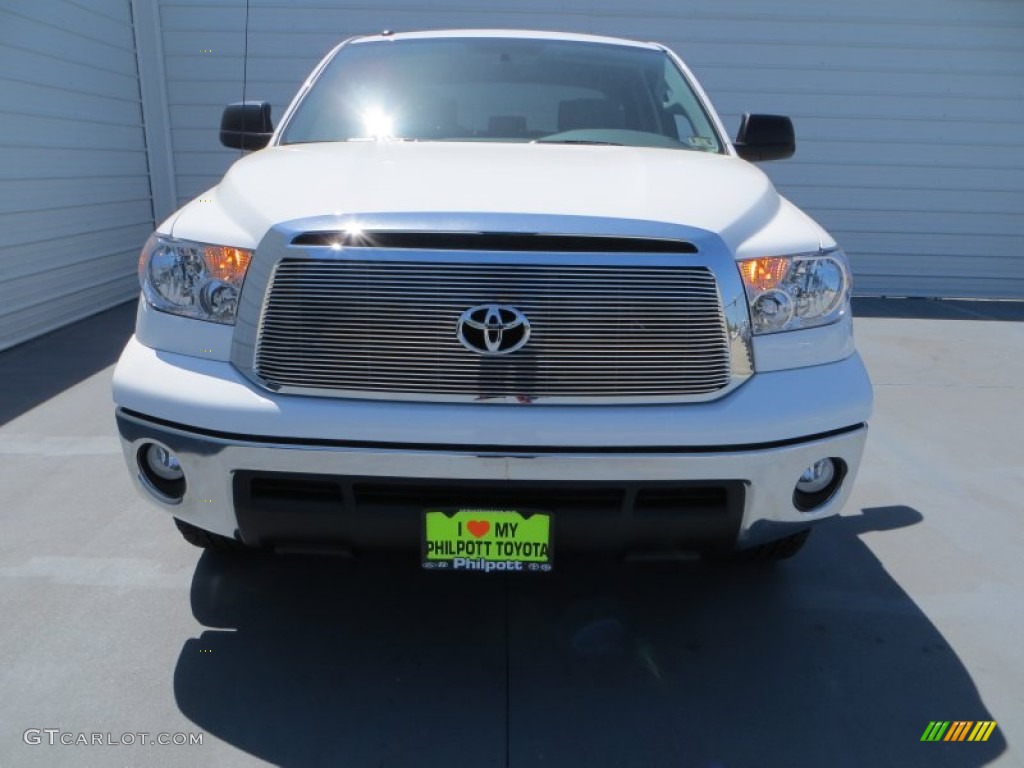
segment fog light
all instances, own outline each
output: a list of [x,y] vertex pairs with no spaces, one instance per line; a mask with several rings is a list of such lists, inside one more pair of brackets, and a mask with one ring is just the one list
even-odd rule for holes
[[793,499],[794,506],[799,510],[805,512],[812,511],[822,506],[832,498],[842,483],[846,469],[844,462],[838,459],[826,458],[818,461],[805,469],[798,479],[794,490]]
[[835,465],[832,460],[827,458],[816,462],[805,470],[800,477],[796,487],[799,492],[810,494],[818,493],[829,485],[835,477]]
[[138,463],[145,483],[153,493],[165,501],[178,502],[184,495],[186,486],[184,472],[178,459],[171,451],[160,445],[153,443],[147,443],[140,448],[138,455]]
[[178,460],[172,453],[162,446],[153,444],[148,448],[147,457],[146,457],[151,470],[160,477],[167,480],[175,480],[183,478],[184,475]]

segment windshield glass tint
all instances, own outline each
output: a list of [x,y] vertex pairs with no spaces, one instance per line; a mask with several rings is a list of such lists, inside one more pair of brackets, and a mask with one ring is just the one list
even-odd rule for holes
[[450,38],[379,41],[349,44],[341,49],[305,96],[283,132],[282,143],[370,140],[544,142],[644,146],[722,152],[721,144],[704,110],[682,74],[667,55],[658,50],[584,42],[519,39]]

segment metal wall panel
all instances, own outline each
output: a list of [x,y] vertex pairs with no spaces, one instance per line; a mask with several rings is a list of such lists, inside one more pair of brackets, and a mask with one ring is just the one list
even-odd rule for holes
[[132,23],[128,0],[59,1],[4,0],[0,5],[0,350],[132,298],[138,290],[134,269],[138,250],[152,229],[153,220]]
[[640,0],[634,4],[613,0],[496,0],[487,4],[429,0],[383,0],[377,4],[324,0],[251,0],[247,19],[245,0],[159,0],[178,195],[182,203],[213,185],[237,154],[218,147],[217,126],[223,104],[241,99],[245,72],[247,97],[271,100],[276,119],[314,63],[343,37],[380,31],[454,27],[544,28],[660,40],[675,48],[694,69],[732,131],[745,111],[781,112],[795,118],[799,151],[793,160],[763,165],[782,191],[828,228],[847,249],[855,266],[858,294],[1024,298],[1024,28],[1024,4],[1015,0],[875,0],[839,5],[810,0]]

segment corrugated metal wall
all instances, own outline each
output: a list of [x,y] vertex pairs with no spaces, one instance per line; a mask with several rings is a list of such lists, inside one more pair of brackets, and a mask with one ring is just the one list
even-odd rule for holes
[[[374,4],[323,0],[250,0],[247,97],[271,100],[277,118],[302,80],[322,54],[344,36],[396,29],[487,26],[581,31],[663,41],[677,50],[694,69],[733,132],[743,111],[776,111],[793,116],[799,133],[796,159],[764,166],[784,193],[825,225],[848,250],[856,268],[859,294],[1024,297],[1024,3],[1016,0],[874,0],[840,5],[812,0],[743,1],[739,0],[559,0],[504,0],[485,4],[439,0],[385,0]],[[241,98],[246,14],[244,0],[160,0],[179,195],[188,200],[213,184],[234,156],[217,145],[217,126],[222,105]]]
[[860,294],[1024,297],[1024,7],[1024,3],[976,0],[865,0],[859,3],[785,3],[786,12],[768,13],[762,3],[753,18],[742,18],[742,4],[718,5],[730,18],[719,25],[709,18],[678,25],[668,41],[686,52],[730,126],[736,126],[741,111],[778,111],[792,116],[798,131],[798,154],[793,160],[764,166],[784,193],[828,228],[852,256]]
[[[796,159],[764,166],[787,195],[817,218],[844,244],[854,263],[859,294],[1024,297],[1024,3],[1016,0],[910,0],[898,5],[876,0],[838,6],[803,0],[756,3],[712,0],[642,0],[641,6],[603,0],[497,0],[487,5],[425,0],[390,0],[378,6],[311,0],[250,0],[246,96],[271,100],[277,117],[311,67],[335,42],[349,35],[396,29],[484,26],[570,30],[665,41],[688,59],[733,131],[742,111],[779,111],[794,116],[800,141]],[[154,224],[130,0],[0,0],[0,349],[135,296],[134,257]],[[153,168],[174,167],[173,179],[153,179],[162,196],[176,189],[181,203],[214,184],[236,155],[218,146],[217,129],[222,105],[242,98],[247,14],[245,0],[134,0],[149,15],[163,48],[141,46],[149,81],[166,79],[167,105],[160,87],[151,87],[146,107],[170,115],[169,147],[162,131],[150,130],[149,159],[166,157]]]
[[133,297],[138,291],[134,268],[138,250],[154,226],[129,0],[46,0],[4,0],[0,5],[0,350]]

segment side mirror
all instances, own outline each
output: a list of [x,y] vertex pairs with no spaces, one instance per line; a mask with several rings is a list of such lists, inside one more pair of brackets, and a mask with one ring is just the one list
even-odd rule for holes
[[228,105],[223,112],[220,129],[220,141],[226,147],[244,150],[263,149],[268,143],[274,131],[271,116],[271,105],[266,102],[247,101]]
[[793,156],[795,152],[795,134],[792,122],[788,117],[775,115],[755,114],[744,114],[734,144],[736,150],[740,157],[752,162],[785,159]]

